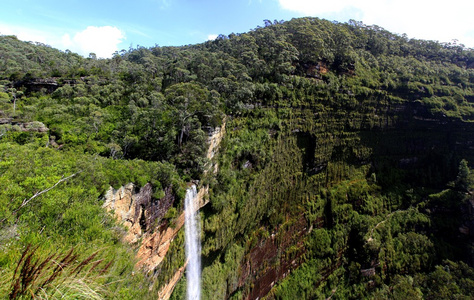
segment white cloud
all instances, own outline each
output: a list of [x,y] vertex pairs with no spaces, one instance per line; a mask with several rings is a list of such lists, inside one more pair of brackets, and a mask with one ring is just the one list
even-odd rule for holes
[[95,53],[99,57],[107,58],[112,56],[113,53],[118,50],[118,46],[125,37],[124,33],[116,27],[108,26],[99,27],[89,26],[86,29],[75,34],[72,39],[69,34],[64,34],[61,39],[62,48],[66,48],[74,52],[77,52],[82,55],[87,56],[91,53]]
[[[279,0],[281,8],[299,13],[305,16],[316,16],[330,19],[337,15],[339,21],[347,21],[352,18],[361,21],[369,25],[378,25],[390,31],[401,34],[405,33],[410,37],[437,40],[441,42],[448,42],[455,38],[470,47],[474,47],[474,37],[470,34],[474,29],[474,23],[471,16],[474,9],[474,1],[460,0],[453,0],[446,2],[427,0],[350,0]],[[339,16],[343,16],[347,19],[341,20]]]
[[57,28],[40,29],[4,24],[0,24],[0,34],[7,35],[15,35],[21,40],[27,41],[40,42],[62,50],[68,49],[72,51],[80,54],[86,57],[91,53],[95,53],[99,57],[107,58],[111,57],[113,53],[119,49],[118,45],[125,39],[125,35],[121,30],[116,27],[110,26],[104,26],[100,27],[90,26],[83,30],[78,32],[66,33],[62,30]]
[[346,7],[351,6],[351,3],[354,3],[356,1],[344,0],[321,1],[307,0],[279,0],[280,6],[284,9],[297,12],[302,14],[313,15],[327,13],[337,12],[341,10]]
[[214,40],[219,36],[216,34],[209,34],[207,38],[209,40]]
[[19,39],[25,41],[32,41],[47,44],[49,38],[49,34],[40,30],[23,27],[5,24],[0,24],[0,35],[15,35]]

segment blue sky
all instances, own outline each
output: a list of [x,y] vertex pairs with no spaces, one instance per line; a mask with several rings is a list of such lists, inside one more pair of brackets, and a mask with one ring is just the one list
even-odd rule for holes
[[443,42],[449,42],[455,39],[469,47],[474,47],[474,1],[458,0],[445,1],[427,0],[229,0],[132,0],[125,1],[93,0],[3,0],[0,9],[0,34],[13,34],[24,40],[41,42],[62,50],[68,49],[85,56],[92,52],[96,53],[98,57],[110,57],[113,52],[138,46],[150,47],[156,45],[163,46],[193,44],[203,42],[220,34],[241,33],[262,25],[264,19],[275,20],[289,20],[294,17],[311,16],[346,22],[350,19],[361,21],[368,25],[375,24],[395,33],[406,33],[411,38],[433,39]]

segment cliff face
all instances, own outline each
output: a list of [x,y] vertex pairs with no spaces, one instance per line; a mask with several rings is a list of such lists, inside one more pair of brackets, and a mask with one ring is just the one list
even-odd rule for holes
[[[136,256],[138,260],[136,267],[139,269],[143,269],[146,273],[151,272],[157,268],[163,260],[169,249],[172,242],[185,223],[185,215],[183,211],[173,222],[173,224],[168,224],[168,226],[161,226],[151,231],[144,234]],[[208,189],[204,187],[199,190],[195,202],[196,200],[195,206],[199,209],[206,204],[205,195],[207,195]]]
[[[147,274],[145,283],[131,277],[132,260],[119,258],[120,268],[110,267],[111,283],[102,290],[113,298],[127,286],[134,295],[148,294],[166,298],[175,290],[177,299],[184,294],[185,263],[182,205],[177,195],[186,187],[182,180],[200,179],[199,185],[202,226],[202,299],[310,299],[473,298],[465,281],[452,286],[454,276],[472,278],[472,269],[447,268],[444,260],[472,262],[473,208],[468,162],[474,164],[474,51],[463,46],[411,39],[359,22],[341,23],[303,17],[286,22],[270,22],[247,33],[223,35],[213,41],[181,47],[139,47],[118,53],[110,60],[83,59],[79,56],[0,35],[0,70],[0,179],[9,187],[0,193],[0,226],[18,225],[20,238],[7,238],[3,265],[14,275],[18,249],[40,240],[30,233],[37,229],[57,248],[75,247],[77,242],[85,238],[84,255],[105,242],[107,248],[124,247],[114,239],[117,226],[102,221],[96,205],[106,183],[149,182],[154,184],[127,185],[107,192],[105,206],[127,230],[122,238],[136,250],[137,268]],[[69,173],[81,174],[50,193],[40,192]],[[207,136],[204,129],[214,127],[226,113],[227,121]],[[104,263],[116,253],[130,254],[122,250],[103,253]],[[449,295],[432,291],[449,286]],[[108,232],[104,235],[96,234],[99,227]],[[155,188],[164,190],[159,200]]]
[[[264,159],[246,154],[235,156],[235,149],[247,138],[241,124],[246,122],[259,124],[259,116],[266,108],[260,108],[256,116],[236,118],[227,124],[232,129],[225,144],[231,154],[231,170],[243,176],[251,174],[240,188],[234,188],[231,193],[216,191],[213,200],[218,196],[220,201],[227,201],[224,207],[220,206],[214,211],[208,205],[206,215],[219,214],[227,217],[212,217],[208,219],[206,247],[219,247],[220,243],[226,246],[226,240],[231,234],[225,229],[232,226],[238,230],[248,224],[257,224],[256,229],[241,242],[245,250],[238,267],[222,275],[226,291],[210,290],[219,298],[241,297],[245,299],[274,298],[281,290],[281,285],[304,273],[314,275],[312,287],[324,289],[326,279],[337,283],[336,277],[350,276],[362,280],[373,280],[389,272],[384,256],[387,250],[377,244],[366,244],[364,235],[373,226],[375,231],[382,231],[410,212],[419,203],[423,203],[416,209],[417,219],[432,219],[433,224],[429,230],[435,234],[452,235],[455,242],[464,241],[470,233],[470,205],[448,208],[432,201],[429,192],[447,189],[450,181],[456,178],[461,157],[474,162],[474,124],[431,113],[417,102],[377,108],[378,121],[370,124],[364,116],[353,117],[341,111],[322,112],[309,108],[291,110],[291,120],[284,120],[286,132],[273,141],[272,128],[264,128],[262,135],[266,140],[257,150],[261,153],[272,153]],[[410,221],[418,224],[412,227],[405,225],[409,233],[400,233],[401,238],[426,235],[426,225],[419,221]],[[447,220],[463,210],[466,220],[453,227],[445,228]],[[392,218],[398,220],[375,225],[385,218],[391,219],[391,211],[401,211]],[[237,202],[242,207],[238,215],[232,201],[237,195],[241,196]],[[212,188],[226,190],[225,177],[221,174],[223,180]],[[222,262],[204,268],[223,270]],[[391,229],[391,234],[396,235],[400,229]],[[327,296],[338,289],[326,291]],[[203,287],[213,289],[217,284]],[[461,255],[468,260],[468,252]],[[363,221],[355,221],[360,215]],[[294,288],[300,288],[296,282]],[[413,246],[406,246],[412,251]]]
[[[163,217],[173,204],[175,200],[170,187],[165,190],[165,196],[157,201],[152,198],[153,190],[150,183],[138,189],[132,182],[115,190],[111,186],[105,196],[104,208],[109,211],[113,211],[116,220],[128,229],[123,239],[126,243],[136,244],[138,249],[136,256],[137,260],[136,268],[148,274],[152,273],[159,267],[169,250],[172,242],[184,225],[185,215],[184,211],[170,223],[163,222]],[[209,147],[207,153],[208,163],[205,173],[216,173],[219,167],[213,158],[225,133],[225,121],[221,126],[212,131],[208,140]],[[168,299],[173,291],[176,284],[184,273],[186,262],[183,266],[179,267],[169,281],[159,290],[158,299]],[[201,186],[195,199],[195,206],[198,210],[208,203],[209,185]]]
[[125,226],[128,230],[124,237],[124,241],[130,243],[136,243],[144,234],[153,230],[156,222],[160,222],[168,210],[172,205],[174,201],[174,197],[171,191],[172,187],[165,188],[165,196],[157,201],[152,198],[153,191],[151,184],[147,184],[143,187],[139,189],[131,182],[125,186],[121,187],[117,190],[110,187],[105,196],[105,200],[103,207],[109,211],[113,211],[114,215],[118,222]]
[[113,211],[114,215],[118,222],[125,226],[128,230],[126,234],[123,238],[124,241],[130,243],[136,243],[142,234],[142,229],[139,222],[141,215],[146,213],[138,203],[137,198],[141,198],[145,193],[149,195],[152,186],[148,186],[146,190],[150,190],[142,194],[135,192],[135,187],[133,183],[129,183],[127,186],[120,187],[117,191],[110,187],[105,196],[105,202],[103,206],[107,211]]
[[[224,130],[217,130],[211,136],[207,158],[211,160],[204,174],[217,173],[201,191],[211,190],[210,203],[203,210],[203,294],[209,299],[242,298],[247,299],[327,296],[332,298],[339,286],[359,284],[360,290],[374,287],[373,282],[382,282],[392,289],[390,279],[399,274],[411,276],[434,268],[434,254],[427,259],[416,251],[427,253],[441,252],[453,245],[438,247],[439,241],[429,235],[447,235],[455,226],[444,224],[449,213],[459,212],[459,208],[447,208],[434,201],[436,193],[450,188],[449,182],[456,178],[460,159],[474,160],[471,91],[458,84],[459,78],[447,71],[445,78],[437,78],[417,70],[426,62],[425,70],[444,63],[440,60],[427,62],[429,57],[400,54],[407,49],[383,54],[355,42],[352,55],[343,56],[347,47],[330,43],[320,49],[338,49],[333,61],[314,56],[304,37],[295,38],[302,29],[296,26],[271,47],[267,42],[285,30],[276,26],[246,36],[218,40],[212,45],[218,48],[221,44],[238,45],[243,38],[255,42],[256,56],[269,66],[280,66],[286,58],[287,71],[249,69],[253,84],[232,90],[223,78],[214,78],[211,84],[237,113],[228,117],[225,149],[216,158],[213,146],[220,143]],[[146,236],[139,252],[139,266],[149,271],[158,269],[163,262],[183,223],[183,217],[179,216],[172,227],[164,227]],[[287,52],[295,51],[295,57],[289,54],[277,63],[263,53],[277,45],[288,45]],[[168,295],[183,272],[181,261],[173,276],[164,276],[170,283],[163,288],[161,295]],[[470,224],[455,227],[468,236]],[[341,288],[338,297],[343,298],[350,295]],[[416,249],[407,254],[402,251],[411,247]],[[351,29],[360,38],[357,26]],[[393,220],[386,222],[380,220],[393,216]],[[219,161],[223,170],[219,170],[215,161]],[[458,73],[467,72],[462,65]],[[434,225],[430,227],[425,220],[431,220]]]
[[[399,168],[411,174],[418,169],[422,172],[427,169],[428,160],[439,158],[437,168],[449,163],[450,154],[473,159],[474,137],[474,128],[471,124],[427,116],[423,109],[408,105],[393,108],[392,116],[399,118],[398,122],[386,127],[387,122],[382,122],[381,128],[369,130],[352,130],[357,137],[355,144],[351,144],[349,149],[370,148],[370,155],[357,157],[355,149],[348,157],[344,152],[340,152],[336,143],[343,144],[353,140],[353,135],[341,135],[335,143],[329,145],[331,152],[325,155],[332,160],[345,159],[360,165],[370,165],[375,170],[388,167]],[[162,219],[175,200],[169,186],[164,197],[158,200],[152,200],[152,187],[149,183],[140,189],[131,183],[116,190],[110,188],[106,195],[105,208],[114,212],[116,219],[128,229],[123,241],[137,245],[137,268],[149,274],[158,269],[165,258],[174,240],[184,224],[184,211],[170,224],[161,223]],[[240,264],[237,281],[228,291],[228,297],[241,289],[245,299],[257,299],[268,295],[277,283],[284,279],[303,263],[308,251],[306,241],[314,229],[331,227],[329,215],[326,215],[308,223],[306,218],[302,216],[292,221],[292,225],[274,229],[270,236],[258,238],[255,246],[249,248]],[[293,133],[301,159],[298,171],[314,177],[327,171],[329,161],[317,155],[327,152],[328,144],[321,143],[317,132],[306,133],[296,129]],[[209,138],[209,148],[207,156],[210,161],[207,171],[218,172],[218,166],[214,157],[225,132],[225,125],[214,131]],[[158,294],[158,299],[168,299],[177,283],[184,273],[186,262],[174,272],[168,283],[163,285]],[[332,258],[332,263],[321,269],[321,283],[341,266],[346,246],[337,251]],[[466,205],[466,221],[458,230],[467,237],[471,235],[471,207]],[[209,185],[201,187],[198,194],[196,206],[200,208],[207,204]],[[369,265],[361,266],[360,272],[370,267],[372,276],[381,271]],[[356,208],[361,204],[355,201],[352,205]],[[446,172],[441,169],[436,172]]]
[[[251,248],[240,268],[238,288],[248,285],[252,286],[245,298],[246,299],[258,299],[266,296],[277,282],[285,278],[292,270],[297,268],[302,262],[301,255],[305,253],[304,244],[304,236],[309,233],[309,229],[304,218],[300,218],[294,225],[282,231],[273,234],[269,237],[260,239],[256,246]],[[293,251],[292,255],[285,255],[291,246]]]

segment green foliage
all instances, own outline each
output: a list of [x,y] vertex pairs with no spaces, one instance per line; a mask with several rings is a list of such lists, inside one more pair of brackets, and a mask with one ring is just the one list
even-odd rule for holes
[[[101,207],[101,199],[110,185],[116,188],[133,181],[138,187],[152,182],[154,198],[161,198],[169,186],[178,200],[184,198],[184,181],[203,179],[210,184],[210,204],[203,208],[203,299],[246,298],[261,278],[273,271],[278,275],[269,295],[279,299],[338,298],[434,298],[472,296],[472,269],[458,260],[469,254],[467,243],[459,234],[473,182],[468,160],[473,162],[472,143],[474,112],[474,52],[461,46],[406,38],[360,22],[337,23],[315,18],[304,18],[283,22],[270,22],[247,33],[225,35],[206,43],[181,47],[141,47],[115,53],[112,59],[84,58],[69,51],[61,52],[46,45],[21,42],[14,36],[0,36],[0,177],[1,287],[4,292],[20,258],[19,253],[29,244],[36,246],[37,262],[48,261],[50,249],[59,248],[59,258],[73,247],[87,256],[102,248],[101,259],[115,262],[104,276],[90,276],[91,287],[106,286],[97,292],[109,298],[130,299],[143,298],[149,287],[143,275],[132,275],[133,251],[119,241],[121,230]],[[151,285],[155,294],[185,261],[182,231],[175,238]],[[218,173],[204,175],[208,134],[223,121],[225,113],[227,130],[217,155]],[[164,221],[172,224],[183,207],[179,200],[165,215]],[[185,279],[181,279],[173,297],[179,298],[185,294]],[[254,258],[262,261],[251,273],[243,274]],[[270,240],[278,250],[265,252]],[[251,256],[262,249],[261,257]]]
[[[93,253],[88,257],[82,260],[77,260],[79,255],[74,253],[73,249],[62,255],[56,253],[52,254],[45,258],[35,258],[37,249],[28,246],[23,252],[13,275],[11,289],[9,296],[10,300],[29,296],[55,298],[59,296],[64,297],[98,299],[102,299],[101,291],[98,286],[91,286],[94,282],[93,278],[105,273],[113,262],[103,262],[103,259],[95,260],[98,252]],[[79,276],[78,280],[72,280],[74,279]],[[65,273],[69,273],[66,278]]]
[[275,292],[275,299],[295,299],[295,297],[299,299],[316,299],[323,298],[324,293],[319,289],[315,289],[314,287],[319,284],[325,279],[323,275],[324,269],[330,267],[332,261],[328,257],[327,259],[321,260],[313,259],[300,266],[290,278],[291,279],[286,280],[279,285]]
[[459,171],[455,181],[455,188],[463,192],[468,192],[472,185],[474,184],[473,177],[471,174],[467,161],[463,159],[460,163],[459,166]]
[[[47,257],[50,249],[67,249],[67,247],[78,247],[79,251],[87,253],[97,249],[111,248],[100,255],[104,261],[113,259],[114,263],[105,275],[112,281],[125,272],[131,273],[133,269],[133,254],[126,246],[119,243],[120,236],[114,221],[101,207],[102,201],[98,201],[110,185],[120,186],[130,182],[156,182],[157,189],[172,184],[180,185],[175,170],[161,163],[147,163],[143,161],[121,161],[91,156],[71,151],[61,151],[29,144],[22,146],[5,142],[0,144],[1,182],[6,187],[0,195],[2,207],[0,214],[1,229],[12,233],[2,241],[3,254],[0,261],[6,280],[13,272],[18,257],[12,254],[25,245],[41,245],[36,252],[40,257]],[[134,284],[142,285],[144,278],[140,275],[129,278],[133,285],[128,288],[126,283],[107,285],[107,289],[100,288],[100,294],[123,294],[125,298],[131,298],[142,294],[139,287]],[[88,275],[84,284],[98,286],[103,284],[102,277],[92,277]],[[71,287],[65,285],[64,289],[71,289],[78,283],[71,281]],[[46,295],[53,297],[53,292],[46,291]],[[62,291],[62,287],[57,288]]]

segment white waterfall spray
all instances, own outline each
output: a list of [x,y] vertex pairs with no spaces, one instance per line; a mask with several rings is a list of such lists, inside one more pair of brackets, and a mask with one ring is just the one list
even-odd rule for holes
[[200,298],[201,263],[201,252],[200,229],[200,222],[198,210],[198,207],[195,207],[195,199],[197,195],[196,185],[193,185],[187,189],[185,200],[185,245],[186,255],[188,262],[186,269],[187,289],[187,300],[199,300]]

